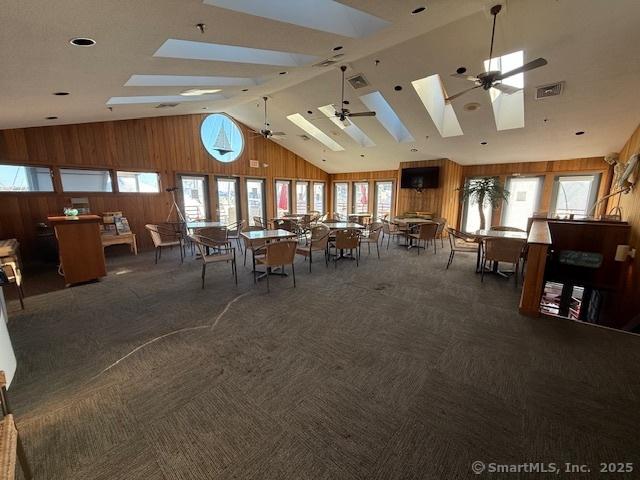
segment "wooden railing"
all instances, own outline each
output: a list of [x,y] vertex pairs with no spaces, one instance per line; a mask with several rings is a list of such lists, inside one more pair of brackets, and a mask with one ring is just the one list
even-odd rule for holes
[[544,276],[548,250],[551,244],[551,236],[548,224],[546,219],[534,219],[531,225],[527,242],[528,251],[527,256],[527,264],[525,276],[519,308],[521,314],[529,316],[540,316],[540,303],[544,286]]

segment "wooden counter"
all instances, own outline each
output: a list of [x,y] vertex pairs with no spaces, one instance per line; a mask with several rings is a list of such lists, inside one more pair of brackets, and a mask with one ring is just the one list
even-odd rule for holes
[[81,215],[76,217],[58,216],[48,216],[49,223],[53,226],[59,246],[60,261],[67,286],[94,280],[106,275],[106,269],[99,225],[102,217],[95,215]]
[[540,303],[544,287],[544,278],[548,251],[552,241],[547,219],[533,219],[529,232],[527,240],[527,263],[520,302],[519,309],[520,313],[524,315],[536,317],[540,315]]

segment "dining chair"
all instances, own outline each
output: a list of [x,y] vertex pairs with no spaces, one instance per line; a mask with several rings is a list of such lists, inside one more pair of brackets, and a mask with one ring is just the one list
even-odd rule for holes
[[384,241],[384,237],[387,236],[387,250],[389,249],[389,245],[391,238],[395,237],[396,239],[400,236],[405,234],[399,230],[397,224],[392,223],[385,219],[384,218],[382,222],[383,228],[382,233],[383,233],[382,237],[382,241]]
[[241,252],[242,250],[242,245],[240,239],[240,233],[247,223],[245,220],[240,220],[231,224],[226,227],[228,231],[228,239],[231,241],[235,241]]
[[368,232],[360,237],[360,246],[365,243],[368,247],[368,255],[371,251],[370,245],[375,243],[378,257],[380,259],[379,242],[381,233],[383,229],[383,222],[374,222],[369,225]]
[[329,216],[326,212],[325,214],[323,214],[319,217],[318,222],[323,222],[327,220]]
[[333,214],[331,216],[332,219],[336,221],[341,221],[343,220],[342,215],[337,212],[333,212]]
[[[240,235],[242,240],[244,248],[244,257],[243,266],[247,266],[246,265],[247,250],[251,250],[253,256],[255,253],[255,251],[261,248],[265,245],[266,241],[264,239],[252,240],[248,239],[244,236]],[[246,226],[243,230],[243,232],[258,231],[266,230],[265,229],[256,225],[252,226]]]
[[146,224],[145,227],[149,232],[155,248],[155,263],[157,264],[159,259],[161,258],[163,248],[177,246],[180,252],[181,264],[184,259],[184,255],[183,248],[185,243],[182,234],[175,229],[173,225],[169,224]]
[[[360,241],[359,243],[360,231],[357,229],[340,229],[335,231],[335,240],[333,240],[331,245],[335,248],[334,266],[337,268],[337,261],[341,258],[344,250],[349,250],[351,258],[354,258],[353,254],[353,250],[356,249],[356,254],[355,258],[357,267],[359,264],[360,248],[359,250]],[[340,256],[338,253],[340,250]]]
[[[262,256],[255,256],[255,264],[267,266],[267,272],[266,276],[267,282],[267,291],[270,291],[269,281],[270,273],[270,269],[274,267],[282,267],[284,273],[284,265],[291,265],[294,288],[296,287],[295,270],[294,263],[298,242],[293,240],[284,240],[265,244],[260,251],[264,253]],[[254,267],[254,283],[256,283],[256,270]]]
[[259,216],[254,216],[253,218],[254,224],[255,226],[259,226],[263,228],[266,228],[266,224],[263,218]]
[[438,223],[438,227],[436,233],[435,238],[441,240],[441,248],[444,248],[444,240],[443,240],[445,228],[447,223],[447,219],[440,217],[438,217],[433,219],[434,222]]
[[296,253],[305,257],[305,261],[309,257],[309,272],[311,272],[314,251],[323,251],[325,256],[325,263],[328,267],[328,245],[330,230],[326,225],[318,225],[311,228],[311,236],[307,245],[300,246],[296,249]]
[[480,245],[475,238],[468,235],[460,231],[448,226],[447,231],[451,250],[446,268],[448,269],[454,259],[455,253],[460,252],[475,253],[477,256]]
[[504,262],[513,265],[515,272],[515,285],[517,288],[518,280],[518,275],[519,267],[522,251],[525,245],[525,241],[520,239],[500,238],[490,237],[484,239],[483,255],[481,265],[481,282],[483,280],[487,262]]
[[198,234],[195,234],[191,237],[200,255],[199,256],[203,263],[201,276],[202,278],[202,289],[204,289],[205,282],[206,268],[208,264],[222,262],[231,262],[232,273],[234,277],[235,283],[237,286],[237,273],[235,249],[228,242],[223,245],[217,241]]
[[6,386],[6,377],[4,371],[0,370],[0,412],[2,415],[2,420],[0,420],[0,479],[5,480],[12,480],[15,478],[16,458],[22,470],[22,477],[27,480],[33,479],[30,466],[25,453],[21,438],[15,422],[15,418],[12,411],[8,400]]
[[225,227],[217,227],[205,227],[197,229],[194,234],[208,239],[210,244],[207,249],[207,251],[211,248],[216,249],[218,247],[213,244],[225,247],[231,246],[231,242],[228,237],[229,230]]
[[408,236],[409,239],[414,239],[417,241],[418,251],[418,256],[420,251],[420,242],[422,241],[424,245],[425,250],[429,242],[433,242],[434,250],[434,255],[436,252],[436,245],[435,238],[438,227],[438,224],[434,222],[435,223],[423,223],[419,225],[418,233],[409,233]]
[[499,225],[497,226],[491,226],[490,228],[491,230],[500,231],[521,232],[527,232],[524,230],[519,228],[508,226]]
[[[5,282],[8,284],[14,284],[16,288],[22,311],[25,309],[24,302],[24,293],[22,285],[22,274],[17,262],[12,261],[10,262],[0,263],[0,286],[4,286]],[[1,278],[3,274],[4,278]]]

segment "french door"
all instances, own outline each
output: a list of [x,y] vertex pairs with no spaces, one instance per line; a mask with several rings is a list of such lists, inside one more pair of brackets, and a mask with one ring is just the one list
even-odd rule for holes
[[217,197],[219,221],[224,225],[232,225],[240,220],[238,179],[231,177],[216,177],[217,189]]
[[178,176],[182,205],[184,214],[187,221],[191,221],[208,219],[210,210],[209,203],[208,176],[204,175],[198,175],[180,174]]
[[247,208],[248,216],[248,223],[252,224],[256,223],[252,220],[256,217],[260,217],[265,223],[266,219],[265,184],[265,180],[261,179],[246,179]]

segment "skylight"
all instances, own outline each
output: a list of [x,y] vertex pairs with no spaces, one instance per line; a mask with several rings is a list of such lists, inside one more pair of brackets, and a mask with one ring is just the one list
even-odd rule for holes
[[348,37],[357,38],[368,36],[389,25],[389,22],[362,11],[333,0],[271,0],[267,1],[245,0],[203,0],[206,4],[261,17]]
[[285,66],[300,66],[312,63],[318,60],[318,57],[302,54],[245,47],[174,39],[169,39],[154,53],[154,57],[160,57],[214,61]]
[[362,147],[372,147],[376,145],[362,130],[349,119],[347,118],[344,123],[340,121],[340,119],[335,116],[336,107],[332,104],[319,107],[319,110]]
[[360,97],[360,100],[366,105],[368,109],[376,112],[376,118],[398,143],[404,143],[413,142],[414,138],[388,103],[379,91],[376,91]]
[[111,97],[107,102],[106,105],[146,104],[153,103],[178,103],[198,101],[207,101],[220,100],[226,98],[223,94],[211,94],[209,95],[187,96],[178,95],[140,96]]
[[452,105],[445,101],[446,95],[440,76],[436,74],[411,82],[413,86],[432,119],[441,136],[444,137],[450,137],[464,135],[460,125]]
[[162,86],[206,87],[248,86],[252,86],[257,84],[256,80],[252,78],[242,77],[201,76],[169,75],[141,75],[133,74],[125,84],[125,86],[141,86],[145,87]]
[[[524,89],[512,94],[506,94],[494,88],[490,88],[490,94],[497,130],[506,130],[524,127]],[[503,56],[494,58],[491,62],[490,70],[498,70],[504,73],[510,71],[523,65],[523,51],[518,51]],[[521,73],[503,80],[504,84],[522,89],[524,86],[524,75]],[[484,62],[485,70],[489,70],[489,59]]]
[[307,120],[300,114],[296,113],[287,116],[287,119],[329,148],[334,151],[344,151],[343,147],[332,139],[313,124]]

